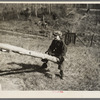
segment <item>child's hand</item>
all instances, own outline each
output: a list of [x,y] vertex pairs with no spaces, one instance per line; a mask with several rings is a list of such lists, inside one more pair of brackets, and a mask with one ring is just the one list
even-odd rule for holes
[[48,54],[48,51],[46,51],[45,54]]
[[58,64],[59,63],[60,64],[64,61],[64,57],[62,56],[57,57],[59,58]]
[[59,58],[55,59],[57,60],[57,64],[60,64],[60,62]]
[[45,63],[49,62],[48,61],[47,59],[42,59],[41,61]]

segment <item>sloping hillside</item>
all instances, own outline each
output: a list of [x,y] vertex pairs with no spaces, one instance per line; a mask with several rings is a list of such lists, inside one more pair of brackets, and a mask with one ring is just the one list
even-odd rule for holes
[[[100,24],[99,22],[95,24],[95,14],[93,13],[88,13],[90,14],[84,13],[84,14],[79,12],[75,10],[72,10],[67,16],[67,17],[62,18],[60,17],[58,21],[58,26],[56,25],[52,27],[52,25],[48,25],[47,29],[42,29],[45,31],[49,31],[51,32],[58,29],[65,33],[65,31],[69,30],[70,32],[74,32],[78,34],[78,35],[81,39],[86,45],[86,46],[83,45],[77,37],[76,43],[75,45],[71,44],[67,46],[68,51],[67,51],[66,55],[66,59],[64,71],[65,76],[63,80],[60,79],[59,75],[59,71],[57,65],[53,63],[51,63],[51,68],[47,67],[49,68],[47,70],[41,69],[42,62],[41,59],[36,58],[11,52],[4,52],[0,51],[0,60],[1,58],[0,65],[0,82],[1,90],[24,90],[22,91],[31,90],[60,90],[67,91],[84,90],[82,91],[89,90],[93,90],[95,91],[100,90],[100,60],[100,38],[99,33],[100,27],[99,29]],[[35,17],[32,19],[32,23],[29,21],[16,21],[18,20],[2,21],[0,23],[0,29],[8,31],[10,31],[19,32],[23,34],[11,34],[6,32],[0,31],[0,42],[5,43],[7,43],[27,49],[44,53],[48,48],[52,40],[52,38],[45,37],[41,35],[40,31],[42,30],[41,27],[36,24],[40,19],[39,19]],[[89,47],[92,33],[96,36],[94,38],[92,47]],[[52,23],[54,20],[51,19]],[[50,76],[53,75],[53,78]],[[48,73],[51,72],[51,74]]]

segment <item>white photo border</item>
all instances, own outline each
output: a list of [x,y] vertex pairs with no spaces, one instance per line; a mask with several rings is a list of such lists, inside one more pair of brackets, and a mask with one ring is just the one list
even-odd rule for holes
[[[75,98],[79,99],[80,97],[80,100],[82,99],[82,100],[86,99],[85,100],[87,99],[88,100],[89,97],[90,99],[91,100],[97,100],[97,99],[99,100],[100,96],[100,91],[63,91],[63,93],[61,93],[58,91],[0,91],[0,100],[5,100],[3,99],[11,100],[13,97],[13,100],[30,100],[37,99],[37,98],[41,100],[44,99],[42,100],[46,99],[47,100],[59,98],[57,100],[61,99],[61,100],[66,98],[66,100],[75,100]],[[33,3],[37,4],[39,3],[43,3],[47,4],[49,3],[56,4],[54,3],[59,4],[87,4],[85,3],[90,4],[100,4],[100,1],[99,0],[95,1],[89,1],[87,0],[83,1],[85,0],[80,1],[74,0],[76,1],[68,1],[70,0],[66,1],[68,0],[62,1],[46,1],[48,0],[44,1],[38,0],[37,1],[31,0],[33,1],[29,0],[31,1],[26,0],[22,1],[24,0],[17,1],[9,0],[11,1],[7,0],[9,1],[0,0],[0,3],[29,3],[29,4]]]

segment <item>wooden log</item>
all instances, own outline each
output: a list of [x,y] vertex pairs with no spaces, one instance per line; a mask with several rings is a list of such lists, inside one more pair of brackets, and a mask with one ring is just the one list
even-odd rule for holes
[[50,56],[50,55],[37,52],[33,51],[27,50],[23,48],[11,45],[2,43],[0,43],[0,48],[3,49],[11,51],[16,52],[20,54],[31,56],[38,58],[45,59],[47,59],[48,60],[56,63],[58,60],[59,59],[53,56]]

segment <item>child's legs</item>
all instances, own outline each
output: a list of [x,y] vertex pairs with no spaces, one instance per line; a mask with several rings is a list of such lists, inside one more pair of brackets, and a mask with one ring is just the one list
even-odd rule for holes
[[62,64],[58,64],[58,68],[60,71],[61,79],[64,75],[64,61]]
[[41,67],[42,68],[47,68],[47,63],[43,63]]
[[49,61],[45,62],[44,62],[41,67],[44,68],[48,68],[49,70],[51,66],[51,62]]
[[42,59],[43,63],[41,67],[43,68],[47,68],[48,60],[46,59]]

